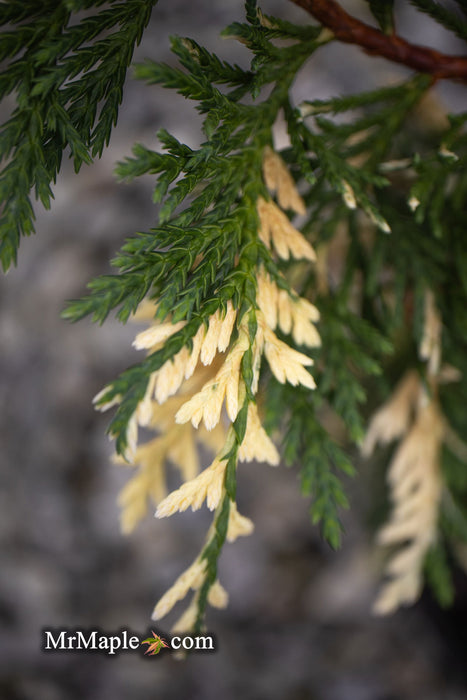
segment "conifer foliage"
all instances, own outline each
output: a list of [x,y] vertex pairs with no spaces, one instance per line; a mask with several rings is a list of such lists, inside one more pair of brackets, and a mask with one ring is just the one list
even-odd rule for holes
[[[68,148],[77,172],[83,163],[89,164],[94,156],[100,156],[110,137],[112,126],[116,123],[126,72],[132,58],[134,47],[140,40],[156,0],[130,0],[108,3],[85,0],[48,0],[44,2],[15,0],[0,5],[0,60],[7,61],[0,78],[0,100],[14,92],[16,105],[9,120],[2,127],[0,133],[0,159],[7,161],[0,175],[0,196],[3,206],[0,222],[0,260],[5,271],[15,262],[21,236],[34,233],[34,215],[30,198],[32,193],[47,209],[53,196],[51,187],[60,169],[63,151]],[[81,16],[80,12],[91,9],[99,11]],[[77,23],[70,23],[76,16],[81,20]]]
[[[224,542],[252,532],[253,522],[238,512],[235,500],[237,468],[241,461],[285,462],[299,466],[303,493],[311,498],[311,515],[332,547],[339,547],[342,533],[339,510],[348,505],[341,476],[355,473],[348,447],[352,443],[369,456],[379,443],[399,443],[387,469],[392,512],[379,534],[380,543],[391,546],[386,579],[374,608],[384,614],[419,597],[424,572],[443,605],[453,597],[448,563],[467,541],[467,447],[461,437],[467,382],[466,342],[467,258],[465,247],[467,176],[466,114],[444,115],[431,94],[436,81],[445,77],[467,82],[467,60],[398,40],[392,2],[367,2],[378,28],[350,17],[334,0],[293,0],[309,12],[300,26],[263,13],[254,0],[246,0],[244,20],[229,25],[222,35],[244,43],[252,54],[249,68],[229,64],[190,38],[171,38],[178,67],[147,61],[136,66],[136,78],[177,91],[192,102],[204,120],[201,146],[192,149],[163,129],[159,131],[160,153],[138,143],[116,171],[121,181],[154,174],[153,201],[160,206],[154,229],[129,237],[112,263],[116,272],[90,281],[88,294],[69,303],[63,316],[75,322],[88,315],[101,324],[113,310],[120,319],[148,323],[133,344],[146,356],[101,391],[95,400],[98,409],[117,408],[108,430],[116,442],[116,461],[131,463],[135,473],[120,495],[123,531],[132,531],[154,501],[159,518],[205,504],[215,515],[200,554],[155,606],[154,619],[159,619],[192,590],[192,599],[175,628],[178,632],[201,628],[207,603],[222,608],[228,597],[218,578],[218,561]],[[0,148],[6,162],[0,179],[0,196],[4,204],[0,226],[2,265],[14,263],[20,235],[32,233],[31,192],[48,208],[63,151],[68,147],[76,169],[102,153],[117,117],[126,70],[155,4],[153,0],[118,2],[9,2],[0,7],[4,69],[0,81],[0,94],[16,94],[16,109],[1,131]],[[332,40],[350,43],[413,68],[412,75],[401,82],[362,93],[294,104],[292,86],[298,71]],[[412,5],[464,40],[467,36],[467,7],[458,0],[458,10],[446,10],[435,2],[412,0]],[[180,470],[181,487],[167,494],[164,469],[169,461]],[[275,149],[273,127],[284,118],[290,142],[279,154]],[[327,430],[325,416],[336,415],[347,433],[346,445]],[[199,442],[213,454],[210,466],[200,464]],[[138,443],[139,427],[156,431],[153,440]],[[437,122],[423,120],[426,109],[437,110]],[[367,398],[369,387],[382,405]]]

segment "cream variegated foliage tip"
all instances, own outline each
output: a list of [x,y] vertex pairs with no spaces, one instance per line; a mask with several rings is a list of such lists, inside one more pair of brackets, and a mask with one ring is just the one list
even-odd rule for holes
[[266,201],[262,196],[258,197],[256,205],[260,223],[258,234],[265,246],[276,251],[279,257],[286,260],[291,256],[297,259],[305,259],[316,262],[316,254],[313,248],[303,235],[292,224],[287,216],[281,209],[291,209],[296,213],[302,215],[306,213],[306,207],[284,162],[270,147],[266,147],[263,156],[263,175],[266,186],[272,195],[276,194],[279,206],[272,201]]
[[295,387],[300,384],[310,389],[316,388],[315,382],[312,376],[305,368],[313,365],[313,360],[308,356],[293,349],[286,343],[280,340],[273,331],[264,324],[264,353],[272,372],[277,380],[281,383],[289,383]]
[[436,542],[438,531],[439,510],[443,489],[443,482],[440,465],[442,444],[453,432],[448,426],[441,412],[437,394],[438,384],[459,379],[459,372],[448,366],[441,367],[441,318],[435,305],[433,292],[427,291],[425,298],[425,314],[423,334],[419,350],[420,359],[426,362],[426,372],[423,382],[420,374],[414,370],[408,371],[396,387],[392,396],[374,416],[370,424],[363,446],[363,453],[368,456],[378,443],[386,444],[399,438],[400,443],[391,460],[387,476],[393,506],[389,520],[381,529],[378,535],[379,543],[396,549],[389,558],[386,568],[387,581],[383,585],[373,607],[377,614],[385,614],[395,611],[399,606],[413,603],[420,594],[423,582],[423,567],[429,548]]
[[418,374],[414,371],[409,371],[397,386],[391,398],[375,415],[370,424],[363,447],[364,453],[368,456],[378,443],[386,444],[395,439],[402,439],[391,460],[387,476],[393,505],[389,521],[383,526],[378,534],[378,540],[380,544],[397,548],[388,561],[386,568],[387,581],[383,585],[373,607],[377,614],[388,614],[400,606],[412,603],[418,598],[422,586],[424,561],[429,548],[436,541],[439,505],[442,491],[442,483],[439,463],[444,432],[444,421],[436,401],[429,396]]
[[435,376],[439,373],[441,361],[441,337],[442,325],[441,318],[436,308],[433,291],[428,290],[425,296],[425,320],[423,334],[419,350],[419,355],[421,359],[428,362],[428,371],[430,375]]
[[194,628],[198,614],[198,596],[195,594],[190,604],[184,611],[170,630],[172,634],[185,634]]
[[230,542],[235,541],[238,537],[250,535],[254,529],[254,523],[248,518],[240,514],[234,501],[230,505],[228,525],[226,539]]
[[183,404],[177,413],[175,418],[178,423],[184,423],[191,421],[196,429],[203,420],[205,427],[209,430],[213,429],[220,421],[224,399],[228,417],[232,422],[236,419],[240,406],[240,370],[243,357],[250,345],[246,318],[240,325],[237,339],[228,353],[222,365],[214,377],[204,384],[200,391]]
[[398,384],[389,400],[374,414],[369,425],[362,447],[363,456],[369,456],[374,450],[376,443],[387,444],[405,434],[409,427],[420,395],[420,383],[419,374],[414,370],[407,372]]
[[[123,532],[127,534],[133,530],[139,521],[143,519],[147,512],[148,498],[152,498],[153,502],[159,502],[166,496],[166,489],[164,467],[164,463],[167,453],[166,436],[160,436],[137,448],[135,455],[135,463],[139,468],[136,475],[128,481],[119,494],[119,504],[121,508],[121,527]],[[125,464],[125,459],[115,455],[114,462]]]
[[357,203],[354,192],[351,186],[346,181],[342,181],[342,194],[344,202],[348,208],[353,210],[357,208]]
[[272,194],[277,193],[277,199],[281,208],[286,209],[291,209],[296,213],[302,215],[306,214],[306,208],[303,199],[298,192],[294,181],[281,157],[269,147],[264,148],[263,165],[263,176],[267,187]]
[[208,601],[211,606],[221,609],[226,607],[228,603],[228,594],[224,587],[220,584],[219,580],[216,580],[209,590],[208,597]]
[[152,619],[157,620],[165,616],[174,606],[177,602],[186,596],[190,589],[196,590],[202,585],[206,562],[202,558],[197,558],[190,567],[183,572],[169,589],[160,599],[153,610]]
[[284,212],[272,201],[267,201],[260,196],[257,201],[257,209],[260,221],[260,227],[258,234],[260,238],[267,248],[274,248],[278,256],[283,259],[288,260],[291,256],[297,259],[306,259],[314,262],[316,259],[316,254],[312,246],[296,228],[292,224]]
[[291,334],[296,344],[311,347],[320,347],[321,340],[315,324],[319,319],[319,311],[312,303],[305,299],[297,296],[293,296],[284,289],[280,289],[277,285],[262,268],[258,274],[258,280],[257,303],[264,316],[266,323],[271,330],[278,328],[285,334]]
[[204,470],[195,478],[185,483],[178,489],[170,493],[159,505],[156,512],[156,517],[160,518],[169,516],[176,512],[181,512],[191,507],[193,511],[198,510],[206,499],[207,506],[210,510],[214,510],[219,504],[223,490],[224,475],[228,460],[216,458],[209,467]]
[[274,466],[279,465],[280,457],[278,451],[274,444],[265,431],[261,424],[256,404],[250,402],[248,408],[247,422],[245,435],[243,441],[240,446],[238,456],[240,461],[251,461],[255,460],[268,463]]
[[443,422],[442,417],[435,403],[431,401],[419,409],[416,420],[397,450],[389,468],[388,476],[393,503],[393,508],[390,520],[379,532],[378,539],[381,544],[388,546],[400,546],[399,550],[390,558],[386,568],[386,573],[389,579],[383,586],[374,604],[374,610],[379,614],[391,613],[401,605],[413,603],[421,593],[423,565],[428,549],[436,541],[439,506],[442,492],[442,483],[439,460],[443,435]]
[[[210,318],[207,328],[203,325],[199,328],[192,341],[191,351],[185,346],[169,360],[156,372],[151,375],[145,399],[139,409],[140,424],[147,425],[143,418],[150,413],[144,410],[145,402],[151,401],[153,397],[161,404],[177,393],[183,382],[192,376],[200,360],[203,365],[207,366],[212,364],[218,352],[223,353],[229,345],[237,314],[230,301],[226,305],[225,315],[218,309]],[[154,324],[151,328],[138,334],[133,345],[138,349],[147,349],[150,353],[160,347],[161,339],[165,340],[184,327],[185,322],[181,321],[177,323]],[[155,337],[157,342],[152,342]]]
[[[172,462],[179,470],[183,481],[189,481],[195,478],[199,471],[199,460],[197,442],[216,453],[225,442],[225,429],[221,426],[209,433],[204,430],[194,431],[191,425],[178,425],[174,423],[174,416],[172,412],[172,427],[166,432],[149,441],[138,446],[135,452],[133,466],[137,468],[137,473],[125,485],[119,495],[119,503],[121,507],[121,530],[128,535],[146,515],[150,501],[157,505],[167,496],[165,469],[166,461]],[[127,464],[122,457],[115,455],[113,459],[116,463]]]
[[[179,511],[184,511],[190,507],[194,510],[198,510],[205,500],[209,509],[214,510],[220,503],[227,460],[223,455],[227,455],[231,445],[231,433],[227,438],[224,446],[210,466],[193,479],[184,483],[180,488],[172,492],[160,503],[155,515],[160,518],[169,516]],[[248,406],[247,421],[245,435],[238,451],[238,460],[243,461],[251,461],[255,460],[277,465],[280,458],[277,449],[262,426],[259,417],[256,405],[251,402]]]
[[170,337],[183,328],[187,322],[181,321],[174,324],[170,322],[159,324],[155,324],[138,334],[133,342],[133,346],[138,350],[145,349],[151,352],[157,348]]
[[[240,323],[238,337],[217,373],[198,392],[182,405],[176,415],[176,421],[181,424],[190,421],[196,429],[202,421],[209,431],[220,422],[222,409],[225,400],[226,412],[231,421],[235,420],[242,402],[239,401],[240,383],[240,370],[243,357],[250,347],[247,318]],[[313,390],[316,386],[312,376],[305,368],[313,364],[313,360],[306,355],[295,350],[278,338],[269,325],[262,308],[268,309],[267,303],[262,301],[260,292],[259,307],[257,314],[257,333],[253,342],[254,356],[253,366],[254,376],[253,394],[256,390],[262,355],[265,356],[275,377],[282,383],[288,382],[295,386],[301,384]],[[320,341],[319,335],[310,320],[318,318],[318,313],[314,306],[303,299],[290,300],[289,306],[295,335],[306,340],[314,346],[319,345]]]
[[[198,593],[197,591],[189,605],[171,629],[171,634],[180,634],[190,632],[194,627],[198,613]],[[228,603],[228,593],[217,579],[211,587],[208,594],[208,601],[210,605],[216,608],[225,608]]]
[[[129,533],[144,516],[150,499],[157,505],[156,517],[162,518],[187,509],[198,510],[205,502],[208,509],[216,511],[202,554],[177,580],[155,607],[153,619],[161,618],[192,589],[195,593],[189,606],[174,627],[174,631],[187,631],[199,622],[199,605],[201,598],[216,608],[227,605],[227,593],[217,579],[212,585],[206,566],[212,538],[216,536],[217,517],[224,517],[224,538],[230,542],[253,531],[253,521],[239,513],[228,483],[238,462],[262,461],[276,466],[280,459],[278,450],[262,426],[256,402],[261,366],[264,357],[278,382],[315,388],[315,382],[308,369],[314,364],[311,358],[278,338],[276,330],[291,336],[298,347],[318,347],[321,340],[315,326],[320,314],[314,305],[291,290],[284,278],[272,279],[262,267],[258,267],[256,302],[240,316],[232,301],[228,301],[211,315],[197,330],[190,342],[150,375],[144,396],[128,422],[126,453],[118,461],[132,464],[137,471],[120,494],[123,530]],[[294,258],[314,261],[316,257],[312,247],[279,207],[300,214],[305,214],[305,205],[283,160],[270,149],[265,149],[263,164],[263,178],[270,192],[277,197],[278,205],[259,196],[256,203],[260,221],[258,236],[283,259]],[[133,315],[136,322],[149,322],[149,327],[137,334],[133,346],[151,355],[161,349],[170,338],[186,327],[186,321],[173,322],[169,316],[163,323],[156,319],[157,302],[144,300]],[[179,470],[182,482],[179,488],[167,494],[165,475],[165,462],[172,462]],[[216,455],[210,465],[201,471],[196,442],[201,442]],[[156,438],[138,446],[138,427],[157,431]],[[249,388],[245,384],[244,361],[251,370]],[[120,402],[121,396],[100,407],[105,409]],[[245,422],[235,423],[242,409],[246,411]],[[96,399],[103,399],[106,389]]]
[[[137,468],[137,472],[122,489],[119,498],[121,509],[121,524],[123,533],[130,533],[146,515],[150,501],[157,505],[167,494],[164,464],[168,461],[174,464],[179,470],[183,482],[195,478],[200,469],[197,442],[216,454],[225,443],[226,429],[221,423],[209,432],[203,427],[195,431],[190,424],[180,425],[175,422],[175,414],[187,398],[183,394],[169,398],[161,405],[153,400],[154,380],[157,373],[153,373],[146,394],[132,419],[131,425],[133,429],[138,423],[161,432],[157,437],[142,444],[137,445],[133,437],[131,456],[127,450],[126,458],[117,455],[113,458],[116,463],[127,464],[129,456],[131,465]],[[185,382],[185,389],[189,392],[199,388],[208,370],[203,367],[199,375]]]
[[173,634],[181,634],[190,632],[194,628],[196,621],[198,613],[197,599],[198,598],[194,597],[190,604],[185,610],[180,617],[172,627],[170,632]]

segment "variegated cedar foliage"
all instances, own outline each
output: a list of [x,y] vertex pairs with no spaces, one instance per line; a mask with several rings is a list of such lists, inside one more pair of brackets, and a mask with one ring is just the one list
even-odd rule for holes
[[[379,532],[380,543],[393,547],[375,609],[382,614],[418,598],[425,571],[442,603],[453,597],[447,561],[455,552],[465,564],[467,533],[467,448],[461,438],[467,389],[467,254],[465,241],[467,181],[466,113],[446,117],[431,95],[433,77],[415,73],[405,80],[367,92],[294,104],[292,87],[297,74],[337,35],[312,20],[299,25],[264,14],[253,0],[246,1],[246,21],[233,23],[222,34],[249,47],[252,63],[246,68],[229,64],[190,38],[171,38],[178,67],[148,61],[136,66],[136,78],[175,90],[194,102],[204,121],[200,147],[192,149],[161,128],[159,153],[141,144],[116,168],[119,179],[129,180],[148,173],[155,177],[154,201],[160,205],[154,228],[128,238],[112,264],[117,272],[92,280],[87,296],[69,303],[64,317],[76,321],[88,315],[100,323],[115,310],[119,319],[148,323],[133,344],[146,355],[96,396],[97,409],[117,408],[108,431],[116,440],[116,461],[131,463],[134,473],[120,495],[123,531],[130,532],[155,504],[157,518],[206,504],[215,514],[200,553],[156,605],[153,618],[159,619],[192,590],[192,598],[174,630],[200,630],[207,604],[224,607],[228,596],[218,578],[218,559],[225,542],[252,533],[253,523],[235,505],[238,462],[257,460],[277,465],[282,457],[299,467],[303,493],[311,497],[311,516],[333,548],[339,546],[342,528],[338,510],[348,504],[339,474],[353,474],[351,443],[370,456],[377,444],[400,441],[387,470],[392,510]],[[15,260],[20,235],[32,233],[31,190],[48,207],[64,148],[69,147],[77,169],[101,153],[117,115],[126,70],[155,2],[144,0],[121,2],[15,2],[0,6],[5,67],[0,80],[0,95],[15,93],[17,106],[1,131],[0,148],[6,163],[0,178],[0,196],[5,204],[0,224],[2,262],[5,269]],[[459,0],[459,12],[446,11],[430,0],[412,4],[463,39],[467,37],[467,7]],[[367,3],[384,33],[394,30],[392,2]],[[180,487],[167,494],[165,472],[168,461],[179,469]],[[338,417],[348,436],[344,443],[325,427],[330,413]],[[278,153],[273,135],[278,120],[285,122],[289,144]],[[197,448],[201,442],[213,459],[204,465]],[[156,432],[151,440],[139,441],[139,428]],[[426,109],[439,116],[427,124]]]

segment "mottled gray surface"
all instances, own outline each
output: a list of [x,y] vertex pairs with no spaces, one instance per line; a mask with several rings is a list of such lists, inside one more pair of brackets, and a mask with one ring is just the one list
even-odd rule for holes
[[[42,626],[96,627],[111,631],[128,626],[142,634],[150,625],[151,606],[198,552],[209,518],[205,511],[156,522],[151,517],[127,539],[120,534],[115,498],[126,477],[126,469],[109,464],[110,445],[103,434],[109,418],[93,413],[91,398],[105,383],[138,358],[130,345],[135,331],[111,320],[99,328],[86,321],[73,326],[59,319],[65,299],[79,295],[90,278],[108,270],[108,261],[128,234],[151,227],[155,220],[150,178],[129,186],[115,184],[112,165],[130,151],[135,139],[154,146],[156,129],[164,126],[193,146],[199,141],[199,118],[182,98],[164,90],[128,81],[121,118],[110,148],[101,161],[75,176],[67,166],[55,190],[56,200],[51,213],[38,212],[37,235],[21,244],[19,267],[0,280],[0,461],[0,539],[2,550],[0,577],[0,700],[116,700],[120,698],[262,699],[321,700],[460,700],[467,697],[465,670],[465,608],[444,616],[428,601],[388,619],[374,619],[370,613],[379,567],[361,522],[368,498],[363,481],[351,487],[357,513],[346,515],[347,537],[342,552],[332,553],[309,522],[306,501],[300,497],[295,471],[247,463],[239,469],[239,509],[253,518],[257,526],[253,536],[226,547],[221,563],[221,577],[232,598],[227,611],[210,611],[207,624],[217,635],[219,650],[215,655],[198,655],[182,663],[168,657],[145,659],[130,654],[111,659],[90,655],[46,655],[39,650]],[[137,55],[169,60],[168,33],[187,34],[234,60],[247,61],[245,47],[216,38],[221,27],[242,16],[242,2],[161,1]],[[382,77],[392,79],[405,71],[378,60],[372,61],[352,47],[339,47],[333,54],[326,48],[300,77],[296,90],[297,100],[374,85]],[[264,8],[300,22],[304,13],[282,0],[274,0]],[[420,21],[412,27],[416,40],[431,40]],[[450,37],[432,38],[447,51],[457,46]],[[460,100],[451,85],[442,94],[456,106]],[[361,9],[359,2],[345,5]]]

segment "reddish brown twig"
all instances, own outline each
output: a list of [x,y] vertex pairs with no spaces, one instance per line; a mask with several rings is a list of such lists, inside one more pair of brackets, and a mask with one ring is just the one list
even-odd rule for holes
[[351,16],[334,0],[291,0],[297,5],[309,12],[320,24],[331,30],[337,39],[344,42],[358,45],[368,53],[384,57],[392,61],[406,65],[420,72],[430,74],[436,79],[454,79],[467,82],[467,56],[450,56],[429,48],[412,44],[394,34],[388,35]]

